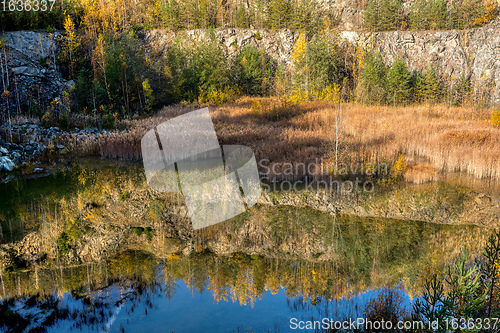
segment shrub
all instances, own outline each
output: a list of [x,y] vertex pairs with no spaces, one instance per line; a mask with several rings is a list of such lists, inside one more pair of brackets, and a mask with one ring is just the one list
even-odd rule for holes
[[462,72],[459,78],[453,87],[452,96],[448,97],[450,98],[450,102],[454,105],[461,105],[470,100],[471,95],[472,87],[471,81],[469,76],[467,76],[465,72]]
[[152,228],[150,227],[146,227],[144,230],[144,232],[148,241],[151,241],[152,240],[153,232]]
[[145,79],[142,83],[143,92],[144,94],[145,104],[144,109],[148,112],[150,112],[152,109],[154,105],[154,99],[152,96],[153,92],[149,83],[149,79]]
[[257,40],[261,40],[262,38],[259,32],[257,31],[254,36],[255,39]]
[[46,59],[47,58],[42,57],[39,62],[41,66],[46,67],[48,67],[48,63]]
[[123,190],[125,191],[121,192],[120,197],[121,200],[124,201],[129,198],[131,197],[131,193],[127,191]]
[[335,83],[333,83],[324,89],[323,89],[320,94],[319,99],[327,102],[334,103],[339,102],[341,99],[341,86]]
[[405,156],[401,153],[396,160],[391,170],[391,177],[393,180],[397,180],[401,178],[405,171],[407,167],[407,163],[405,161]]
[[497,109],[493,111],[491,119],[492,124],[497,127],[500,127],[500,108],[497,108]]
[[198,99],[198,101],[200,104],[209,102],[214,104],[219,105],[223,104],[233,99],[238,96],[242,94],[242,89],[237,86],[232,87],[227,86],[222,89],[213,89],[207,92],[205,92],[201,87]]
[[108,129],[113,129],[115,124],[115,121],[117,117],[117,114],[115,113],[113,114],[112,112],[105,109],[104,108],[103,121],[103,128]]
[[[380,321],[391,322],[394,328],[399,320],[401,321],[408,316],[408,314],[404,306],[404,299],[397,291],[385,288],[380,291],[378,295],[369,300],[366,305],[364,310],[366,319],[371,322]],[[375,332],[375,330],[367,328],[366,332]]]
[[144,228],[138,227],[134,227],[133,229],[136,235],[140,237],[143,233],[144,232]]
[[63,231],[57,239],[57,241],[58,247],[61,252],[61,253],[65,254],[69,252],[69,247],[68,242],[69,238],[67,233]]
[[290,103],[294,105],[300,104],[308,101],[312,95],[309,95],[305,92],[301,90],[296,90],[287,98]]
[[60,118],[59,121],[59,127],[62,129],[67,130],[69,128],[69,124],[68,119],[66,113],[63,113]]

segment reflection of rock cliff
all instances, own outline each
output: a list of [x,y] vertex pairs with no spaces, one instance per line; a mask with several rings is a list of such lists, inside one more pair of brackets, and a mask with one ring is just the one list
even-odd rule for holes
[[[60,175],[51,182],[73,190],[70,194],[62,190],[47,190],[51,195],[43,195],[44,200],[33,202],[31,194],[27,202],[14,200],[11,208],[5,211],[0,232],[0,240],[9,242],[0,246],[0,270],[41,262],[56,262],[75,264],[104,260],[128,249],[140,249],[162,258],[173,253],[189,254],[208,250],[221,255],[228,255],[239,252],[251,255],[278,256],[324,261],[337,259],[339,254],[332,242],[347,236],[345,230],[340,237],[339,230],[355,223],[369,231],[375,223],[382,229],[395,230],[403,226],[402,232],[410,232],[411,228],[420,228],[424,222],[438,223],[429,228],[445,228],[437,224],[497,226],[500,209],[498,195],[442,182],[404,187],[378,185],[373,193],[327,195],[323,192],[281,193],[265,191],[256,207],[225,222],[193,232],[183,197],[177,194],[156,192],[148,188],[141,168],[130,165],[126,168],[106,168],[106,162],[100,162],[96,168],[89,160],[89,165],[84,164]],[[24,193],[17,188],[11,192],[24,197]],[[331,229],[334,221],[339,222],[337,229]],[[335,221],[330,211],[338,212]],[[44,185],[45,178],[36,179]],[[35,188],[24,185],[20,189]]]

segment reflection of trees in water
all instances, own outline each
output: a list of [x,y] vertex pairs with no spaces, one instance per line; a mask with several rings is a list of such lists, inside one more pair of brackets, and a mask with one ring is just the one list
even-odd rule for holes
[[[262,297],[267,290],[275,294],[283,287],[289,299],[298,296],[312,298],[312,306],[321,306],[322,298],[331,299],[344,296],[343,289],[355,292],[346,279],[340,279],[334,263],[313,263],[299,260],[269,259],[238,254],[230,258],[205,254],[195,255],[189,258],[175,257],[162,261],[142,253],[130,252],[122,254],[117,260],[79,267],[50,270],[39,270],[38,275],[39,287],[48,298],[53,297],[56,301],[50,304],[51,309],[61,314],[54,318],[54,322],[61,320],[71,320],[71,328],[87,327],[101,329],[112,319],[118,309],[131,313],[137,310],[139,304],[146,309],[154,307],[153,295],[161,294],[170,300],[175,293],[177,281],[182,280],[188,287],[201,293],[210,292],[216,301],[230,301],[245,305],[252,304]],[[20,274],[12,274],[9,279],[20,283],[21,296],[7,298],[4,303],[14,300],[25,302],[28,287],[35,277],[34,273],[24,272],[22,284]],[[34,305],[24,309],[23,313],[36,312],[45,303],[40,297]],[[57,295],[52,296],[51,289],[56,288]],[[8,291],[15,292],[15,282],[11,287]],[[69,293],[64,298],[63,293]]]
[[[335,316],[336,303],[342,299],[347,300],[361,292],[386,286],[392,287],[401,281],[401,276],[391,271],[404,269],[413,264],[417,270],[421,260],[427,261],[427,255],[436,255],[436,249],[431,249],[409,262],[402,262],[392,257],[393,266],[388,266],[386,256],[403,244],[389,245],[385,242],[377,247],[366,238],[364,227],[352,225],[343,227],[343,239],[352,243],[344,243],[344,254],[337,260],[323,262],[281,258],[268,258],[237,253],[227,257],[216,256],[208,252],[194,253],[190,256],[170,255],[164,260],[140,251],[127,251],[111,260],[79,266],[11,272],[3,276],[2,306],[14,301],[26,302],[33,295],[38,295],[33,305],[21,311],[10,306],[15,318],[45,306],[54,310],[53,322],[60,320],[71,320],[74,328],[91,326],[100,329],[112,320],[118,311],[126,311],[131,314],[139,308],[147,314],[148,310],[154,307],[154,296],[161,295],[170,300],[175,294],[179,280],[189,288],[200,293],[209,292],[216,302],[227,301],[251,306],[267,292],[275,294],[282,288],[286,294],[291,311],[303,312],[313,311],[320,316],[328,317]],[[366,264],[378,259],[378,270],[376,275],[366,273]],[[433,244],[443,243],[438,237],[433,237]],[[76,306],[71,307],[67,299],[73,299]],[[43,305],[52,296],[56,300]],[[443,235],[452,236],[448,230]],[[442,249],[450,250],[449,244]],[[367,246],[376,248],[368,251]]]
[[[209,290],[217,301],[230,300],[248,304],[261,297],[265,291],[276,293],[282,286],[290,298],[298,295],[311,296],[319,295],[327,299],[338,299],[368,289],[376,289],[389,285],[396,285],[403,280],[404,286],[411,294],[418,294],[421,286],[419,275],[423,272],[439,269],[465,245],[474,254],[482,245],[482,241],[487,232],[479,228],[466,227],[438,226],[390,220],[369,219],[363,220],[342,217],[343,221],[337,225],[342,235],[335,257],[328,261],[289,259],[290,255],[269,253],[274,259],[235,253],[229,257],[216,256],[206,252],[196,252],[188,257],[172,254],[164,260],[142,252],[132,251],[122,253],[111,260],[77,266],[57,266],[53,269],[47,269],[37,264],[30,270],[6,271],[0,278],[0,294],[2,298],[36,294],[49,295],[54,289],[59,295],[76,290],[92,291],[107,286],[113,280],[120,281],[126,278],[150,283],[157,279],[155,267],[161,270],[164,284],[171,286],[169,290],[175,290],[175,281],[181,279],[191,288],[202,292]],[[331,216],[328,224],[331,229]]]
[[[41,331],[61,321],[67,321],[66,326],[69,330],[87,328],[91,330],[108,331],[116,315],[121,311],[126,311],[129,316],[140,309],[144,309],[144,315],[148,315],[148,309],[155,308],[154,299],[159,294],[171,298],[175,292],[176,285],[174,280],[151,279],[151,273],[158,272],[158,268],[148,261],[152,270],[141,276],[140,271],[144,265],[137,264],[133,270],[123,269],[128,265],[130,267],[131,262],[127,260],[126,266],[114,267],[105,281],[95,265],[92,270],[87,270],[88,266],[72,268],[74,275],[66,276],[66,282],[52,287],[73,285],[75,289],[66,290],[67,294],[63,295],[63,290],[56,290],[56,293],[43,295],[38,293],[32,296],[17,296],[3,299],[0,303],[0,312],[9,315],[0,316],[0,328],[9,331],[22,331],[26,330]],[[85,282],[84,270],[92,274]],[[45,276],[55,276],[59,273],[55,270]],[[113,263],[105,263],[108,267],[112,268]],[[138,256],[134,259],[142,260],[144,256]],[[81,282],[72,280],[82,278]],[[46,285],[46,280],[41,284]]]
[[[411,294],[418,294],[420,289],[419,272],[439,269],[465,245],[475,253],[487,233],[480,228],[431,225],[417,222],[332,215],[307,208],[262,205],[253,207],[250,211],[231,220],[194,233],[194,254],[188,257],[171,254],[164,260],[138,251],[122,253],[110,260],[90,263],[80,266],[64,266],[59,263],[62,253],[49,253],[57,259],[28,258],[26,262],[35,262],[33,269],[23,271],[13,268],[0,275],[0,296],[5,300],[25,299],[37,294],[48,298],[55,291],[59,301],[65,293],[70,293],[82,307],[69,313],[84,325],[107,322],[120,304],[109,303],[105,292],[111,285],[133,289],[125,304],[125,311],[135,311],[139,302],[153,306],[142,293],[154,287],[170,300],[175,293],[178,281],[182,280],[193,291],[210,292],[216,302],[229,301],[251,306],[267,292],[276,294],[282,287],[290,299],[301,297],[313,308],[326,316],[337,300],[350,297],[366,290],[395,285],[401,282]],[[112,222],[121,224],[140,201],[145,211],[137,210],[136,215],[145,219],[153,226],[154,235],[151,243],[131,244],[144,250],[166,253],[165,237],[157,237],[160,233],[156,226],[169,217],[165,202],[147,195],[139,198],[140,193],[146,194],[143,176],[133,177],[119,171],[89,170],[85,172],[87,178],[82,177],[83,168],[71,176],[77,179],[72,197],[64,198],[59,196],[47,198],[37,206],[30,201],[20,203],[18,207],[26,209],[25,216],[17,213],[27,229],[32,221],[39,223],[42,249],[54,243],[64,229],[68,237],[68,247],[74,246],[93,231],[97,234]],[[250,248],[263,251],[268,257],[235,253],[227,257],[215,256],[208,251],[222,239],[232,249],[244,251]],[[116,204],[119,209],[102,209],[108,203]],[[63,309],[63,305],[51,303],[50,307]],[[96,299],[95,293],[102,291],[103,299]],[[291,309],[300,306],[291,304]]]
[[[367,303],[364,310],[364,316],[367,321],[376,322],[376,321],[380,322],[383,320],[392,322],[394,328],[400,320],[402,321],[410,316],[410,311],[404,307],[404,299],[400,291],[386,288],[381,288],[375,297],[371,298]],[[373,330],[368,328],[367,332],[376,332]]]

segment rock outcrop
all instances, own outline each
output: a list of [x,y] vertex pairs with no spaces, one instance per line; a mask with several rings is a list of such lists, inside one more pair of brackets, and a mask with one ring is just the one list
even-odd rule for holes
[[[216,29],[215,34],[220,44],[226,51],[230,58],[235,58],[244,46],[253,45],[264,50],[275,62],[286,65],[291,64],[291,53],[296,40],[300,33],[286,29],[277,31],[261,29],[243,29],[229,28],[227,29]],[[178,33],[168,31],[160,30],[143,31],[142,36],[145,47],[164,54],[168,51],[172,43],[177,36],[182,36],[195,42],[199,42],[207,38],[206,34],[206,30],[199,29]]]
[[[411,70],[425,71],[430,65],[441,72],[447,81],[449,86],[453,87],[463,76],[470,79],[477,93],[482,94],[482,98],[496,104],[500,103],[500,44],[500,30],[497,26],[500,22],[495,22],[481,28],[466,30],[436,31],[398,31],[373,33],[356,31],[340,31],[339,36],[339,41],[346,51],[348,57],[353,56],[358,47],[380,51],[386,63],[391,64],[396,58],[402,58],[408,65]],[[221,46],[226,50],[229,57],[233,58],[237,56],[242,48],[248,45],[253,45],[266,51],[269,56],[278,64],[287,66],[292,63],[291,55],[293,51],[293,47],[300,33],[288,30],[277,31],[249,29],[221,29],[216,29],[216,35]],[[174,32],[166,32],[161,30],[143,31],[144,44],[147,48],[165,54],[176,36]],[[192,30],[186,32],[186,36],[196,42],[205,37],[205,30]]]
[[395,59],[400,58],[406,62],[411,70],[423,71],[432,66],[442,73],[452,87],[462,76],[470,79],[477,93],[484,93],[488,95],[483,97],[495,103],[500,103],[500,41],[500,31],[494,24],[480,28],[468,30],[434,31],[423,31],[419,32],[403,31],[369,33],[352,31],[344,31],[340,33],[340,39],[343,44],[352,50],[356,47],[360,46],[366,49],[373,49],[380,52],[386,63],[391,64]]
[[[477,93],[481,94],[483,99],[500,104],[500,19],[483,27],[469,30],[433,31],[399,31],[371,33],[362,31],[344,30],[339,33],[340,44],[345,48],[348,57],[354,56],[356,48],[374,49],[380,51],[385,61],[390,64],[397,58],[402,58],[409,66],[411,70],[425,70],[430,64],[438,69],[448,81],[451,88],[463,76],[470,79]],[[0,36],[5,40],[1,53],[2,64],[3,90],[10,90],[10,109],[28,103],[30,98],[49,100],[60,95],[74,86],[74,82],[64,79],[57,64],[57,32],[52,34],[43,32],[22,31],[5,33]],[[301,33],[289,30],[274,31],[261,29],[248,29],[220,28],[215,30],[216,37],[230,58],[235,58],[246,45],[254,45],[263,50],[278,64],[286,66],[291,65],[293,46]],[[160,30],[151,30],[141,32],[144,47],[161,54],[165,54],[179,33]],[[348,0],[328,1],[328,6],[337,8],[344,22],[349,22],[340,26],[346,29],[354,29],[360,20],[359,13]],[[181,32],[188,38],[196,42],[206,38],[205,31],[199,29]],[[353,17],[351,21],[344,19],[349,15]],[[5,103],[5,97],[0,102]]]
[[0,49],[0,74],[2,78],[0,82],[0,90],[9,92],[8,97],[0,99],[0,108],[8,103],[11,110],[17,111],[32,100],[46,104],[56,97],[60,97],[63,91],[71,89],[74,85],[74,81],[63,79],[57,60],[59,49],[57,43],[58,33],[47,33],[43,31],[17,31],[0,34],[2,45]]

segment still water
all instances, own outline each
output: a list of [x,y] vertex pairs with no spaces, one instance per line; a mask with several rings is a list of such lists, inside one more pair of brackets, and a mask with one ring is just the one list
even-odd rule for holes
[[[410,316],[413,302],[419,297],[426,274],[443,269],[460,251],[467,249],[471,255],[479,251],[489,233],[487,229],[474,226],[455,226],[377,218],[339,216],[333,221],[330,214],[303,207],[257,205],[251,211],[206,232],[193,234],[193,252],[182,254],[182,249],[163,223],[170,215],[169,208],[158,204],[161,200],[147,192],[140,165],[93,161],[87,164],[68,167],[50,176],[10,180],[0,185],[2,243],[20,243],[30,233],[36,240],[21,248],[46,254],[26,256],[3,267],[0,290],[3,331],[102,332],[290,332],[290,319],[305,320],[343,320],[368,316],[381,300],[390,298],[402,318]],[[228,246],[231,238],[240,242],[229,251],[217,251]],[[91,251],[102,242],[114,250]],[[141,226],[150,225],[152,232],[147,236]],[[109,235],[119,235],[113,244]],[[167,247],[164,240],[178,245]],[[144,205],[144,213],[136,210]]]

